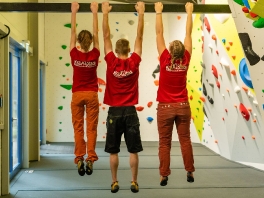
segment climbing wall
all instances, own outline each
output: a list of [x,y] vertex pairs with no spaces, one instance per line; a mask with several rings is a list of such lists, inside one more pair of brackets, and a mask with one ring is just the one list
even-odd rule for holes
[[[46,84],[46,111],[47,141],[56,142],[69,142],[73,141],[73,130],[71,122],[71,112],[70,108],[72,80],[72,67],[70,64],[69,47],[70,33],[70,14],[45,13],[45,57],[48,63],[46,70],[47,75]],[[159,75],[158,64],[159,64],[156,46],[155,25],[155,19],[152,13],[145,13],[145,23],[143,47],[142,61],[140,65],[139,88],[139,104],[136,105],[140,121],[141,137],[143,141],[158,141],[158,135],[156,117],[156,109],[157,105],[156,98]],[[130,47],[133,52],[138,18],[137,13],[110,13],[109,17],[109,21],[113,46],[118,39],[123,38],[130,40]],[[106,127],[105,123],[107,115],[108,106],[102,103],[105,89],[105,79],[106,65],[104,60],[103,45],[103,38],[101,29],[102,25],[102,15],[99,11],[99,38],[101,54],[97,74],[98,74],[99,96],[100,107],[98,129],[98,141],[105,141]],[[172,14],[171,17],[164,13],[163,17],[165,30],[164,35],[168,44],[174,35],[182,40],[183,31],[171,31],[169,22],[179,26],[186,21],[185,15]],[[83,29],[92,30],[92,15],[89,13],[77,13],[77,32]],[[192,142],[201,142],[197,132],[197,127],[192,120],[191,128]],[[199,83],[201,74],[196,73],[197,80]],[[173,140],[178,140],[177,133],[174,133]],[[203,128],[201,122],[198,129],[202,132]],[[203,122],[202,116],[197,116],[196,120],[200,119]],[[202,104],[199,104],[200,112],[202,112]],[[191,64],[198,68],[199,62],[196,64]],[[194,88],[193,91],[199,90],[199,88]],[[198,23],[200,28],[201,22]],[[200,34],[203,31],[199,30]]]
[[[251,59],[250,63],[245,53],[245,47],[241,42],[241,38],[249,42],[248,34],[243,34],[253,28],[256,37],[260,34],[261,29],[257,29],[251,23],[246,23],[252,27],[241,27],[242,22],[238,23],[233,11],[232,14],[214,14],[202,16],[203,26],[203,48],[203,61],[201,65],[203,67],[202,78],[203,94],[205,98],[204,107],[205,113],[210,123],[215,138],[207,146],[212,149],[217,146],[219,150],[219,154],[229,159],[253,165],[263,166],[264,160],[264,128],[262,116],[263,112],[261,97],[263,99],[259,74],[264,73],[260,67],[264,63],[260,60]],[[257,67],[256,77],[251,69]],[[248,20],[243,12],[244,25]],[[203,137],[207,136],[211,132],[205,131]],[[263,46],[259,46],[255,48],[263,50]],[[237,6],[242,10],[240,5]],[[255,64],[252,68],[251,64]]]

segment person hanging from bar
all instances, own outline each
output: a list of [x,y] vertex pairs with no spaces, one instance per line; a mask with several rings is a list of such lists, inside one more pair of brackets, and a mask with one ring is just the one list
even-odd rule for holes
[[166,186],[168,182],[168,177],[171,173],[170,166],[170,154],[172,137],[172,133],[174,122],[175,122],[181,148],[184,165],[187,172],[187,182],[194,182],[193,172],[195,171],[192,145],[190,138],[190,130],[191,112],[188,100],[188,94],[186,84],[188,70],[192,52],[192,39],[191,35],[192,31],[192,20],[193,4],[188,2],[186,3],[185,7],[187,14],[186,31],[184,43],[178,40],[171,41],[167,50],[166,48],[163,33],[163,25],[162,18],[163,4],[160,2],[155,3],[156,19],[156,36],[157,48],[160,59],[160,68],[159,87],[157,93],[157,99],[158,103],[157,112],[157,121],[159,136],[159,156],[160,166],[159,164],[160,182],[160,186]]
[[[78,11],[80,5],[76,2],[71,3],[71,27],[70,50],[71,63],[73,68],[73,74],[72,97],[71,105],[72,121],[74,132],[75,149],[74,152],[75,156],[74,163],[77,164],[79,176],[90,175],[93,173],[93,163],[99,159],[95,151],[97,136],[97,130],[99,110],[98,89],[97,67],[100,54],[99,48],[98,29],[98,3],[94,2],[90,3],[90,8],[93,15],[93,36],[89,30],[81,30],[76,39],[76,14]],[[84,120],[86,120],[86,142],[84,136]],[[76,40],[80,45],[80,50],[77,49],[76,44]],[[85,163],[86,161],[86,167],[83,160],[86,155]],[[91,45],[93,42],[93,48],[90,50]],[[84,112],[86,112],[86,118],[85,118]]]
[[108,112],[106,127],[107,125],[107,131],[105,148],[105,152],[110,153],[110,165],[112,176],[111,192],[114,193],[118,192],[119,186],[117,178],[117,174],[119,162],[118,154],[120,151],[120,147],[122,134],[124,134],[125,141],[127,146],[127,149],[130,154],[130,164],[132,175],[131,185],[130,190],[136,194],[139,190],[137,179],[139,159],[138,158],[138,152],[143,150],[141,139],[139,126],[140,124],[136,109],[134,105],[138,104],[138,88],[139,66],[141,59],[144,24],[144,16],[145,6],[143,2],[137,2],[135,8],[138,14],[138,22],[137,33],[134,46],[134,51],[129,58],[130,47],[129,40],[122,38],[116,41],[115,52],[117,56],[113,53],[112,43],[110,39],[110,30],[108,20],[108,14],[112,8],[107,1],[102,3],[103,21],[103,30],[104,44],[105,60],[107,64],[106,81],[106,88],[104,98],[104,103],[110,106]]

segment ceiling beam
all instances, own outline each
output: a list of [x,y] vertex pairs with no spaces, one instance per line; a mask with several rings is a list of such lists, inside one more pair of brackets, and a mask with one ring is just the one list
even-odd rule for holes
[[[40,12],[67,13],[71,12],[71,3],[0,3],[0,12]],[[229,5],[218,5],[214,4],[210,5],[195,4],[194,7],[194,13],[231,13],[231,11],[229,7]],[[112,8],[111,12],[135,12],[135,7],[134,9],[135,4],[111,4]],[[181,12],[185,13],[185,4],[164,4],[163,7],[163,11],[164,13],[168,12],[170,13],[177,12]],[[80,7],[78,12],[91,12],[90,9],[90,3],[79,3]],[[154,8],[154,4],[145,4],[145,11],[146,13],[150,12],[155,12]],[[100,9],[101,4],[99,4],[99,9],[101,12],[101,7]]]

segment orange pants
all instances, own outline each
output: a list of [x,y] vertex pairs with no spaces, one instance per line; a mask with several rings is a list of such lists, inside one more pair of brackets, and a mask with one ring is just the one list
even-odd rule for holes
[[[96,142],[97,138],[97,130],[98,120],[99,108],[98,93],[93,91],[79,91],[72,94],[71,108],[72,116],[72,122],[74,130],[75,150],[74,152],[75,156],[74,163],[78,164],[78,160],[84,160],[84,155],[88,154],[85,160],[86,162],[89,160],[93,162],[98,160],[98,157],[95,151]],[[86,132],[87,142],[85,142],[84,135],[84,113],[86,110]]]

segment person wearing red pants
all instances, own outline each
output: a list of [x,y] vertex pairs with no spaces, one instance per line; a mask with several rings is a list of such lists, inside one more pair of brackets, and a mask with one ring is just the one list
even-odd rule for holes
[[[98,84],[97,71],[99,56],[100,56],[98,34],[98,3],[92,2],[90,7],[93,14],[93,35],[87,30],[83,30],[78,34],[77,41],[80,45],[81,49],[79,51],[76,47],[76,13],[78,12],[79,6],[78,2],[73,2],[71,6],[71,29],[70,50],[71,62],[73,69],[72,101],[71,102],[72,122],[74,130],[75,150],[74,152],[75,156],[74,163],[77,164],[79,175],[91,175],[93,171],[93,163],[99,159],[95,151],[97,136],[97,130],[99,109],[98,92]],[[85,142],[84,135],[84,114],[86,111],[86,132],[87,142]],[[86,161],[86,168],[84,164],[84,157],[87,153]],[[93,42],[93,48],[89,51],[90,47]]]
[[155,3],[156,19],[156,37],[157,47],[160,58],[160,69],[159,86],[157,94],[157,101],[159,102],[157,110],[157,120],[159,135],[159,156],[160,164],[159,168],[160,176],[160,185],[163,186],[167,185],[168,177],[171,173],[170,166],[170,155],[172,136],[173,126],[175,122],[180,144],[184,165],[187,172],[187,182],[194,182],[193,172],[195,172],[192,146],[190,138],[190,128],[191,112],[188,100],[188,94],[186,86],[187,73],[192,52],[192,40],[191,36],[192,28],[192,20],[193,4],[188,2],[185,6],[187,14],[186,29],[186,33],[184,41],[184,45],[180,40],[175,40],[171,42],[168,49],[166,49],[163,33],[163,27],[162,16],[163,4],[160,2]]

